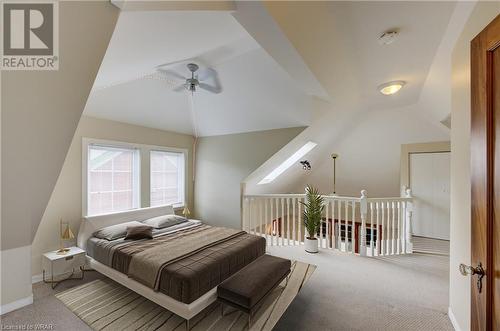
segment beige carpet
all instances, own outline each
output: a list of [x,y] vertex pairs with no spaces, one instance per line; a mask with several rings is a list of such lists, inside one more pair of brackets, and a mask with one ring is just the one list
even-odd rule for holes
[[[268,254],[309,262],[319,267],[304,287],[275,327],[275,331],[305,330],[360,331],[453,331],[452,326],[447,315],[448,305],[449,258],[443,255],[415,254],[374,258],[357,256],[323,249],[317,254],[306,254],[303,247],[269,247]],[[456,267],[452,272],[459,272]]]
[[[332,331],[388,331],[427,331],[454,330],[447,315],[449,292],[449,272],[458,272],[456,265],[449,271],[449,257],[443,255],[417,254],[376,258],[367,258],[323,249],[317,254],[306,253],[303,246],[279,247],[268,247],[268,254],[279,256],[316,265],[317,268],[274,327],[274,331],[301,331],[305,330]],[[84,280],[72,280],[59,284],[54,291],[49,284],[39,283],[33,285],[34,304],[0,316],[0,326],[12,329],[20,326],[41,324],[51,326],[53,331],[91,331],[92,329],[63,304],[55,295],[98,279],[107,279],[96,272],[87,272]]]
[[[117,283],[109,279],[98,279],[89,283],[67,290],[56,295],[68,308],[94,330],[162,330],[166,331],[175,330],[185,330],[185,320]],[[293,262],[291,275],[286,287],[285,281],[270,294],[252,319],[251,330],[271,330],[279,320],[287,308],[316,268],[314,265],[298,262]],[[206,309],[191,320],[191,330],[247,330],[247,315],[226,306],[224,310],[224,317],[221,313],[221,304],[215,303]]]

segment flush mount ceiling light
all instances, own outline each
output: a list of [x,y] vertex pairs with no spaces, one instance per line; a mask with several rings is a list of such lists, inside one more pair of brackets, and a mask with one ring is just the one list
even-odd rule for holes
[[397,93],[405,84],[405,82],[403,81],[391,81],[378,86],[379,91],[383,94],[386,95],[391,95]]
[[293,165],[298,161],[305,155],[315,147],[316,147],[317,143],[309,141],[282,163],[272,171],[258,183],[260,185],[269,183],[273,181],[285,171]]

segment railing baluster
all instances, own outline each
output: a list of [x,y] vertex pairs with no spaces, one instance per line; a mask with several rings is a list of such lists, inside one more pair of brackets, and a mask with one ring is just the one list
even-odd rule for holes
[[323,246],[323,219],[324,211],[323,211],[322,215],[321,215],[319,236],[319,247],[322,248]]
[[[342,252],[346,252],[345,234],[347,230],[346,230],[343,218],[345,218],[345,216],[342,216],[343,212],[345,209],[344,208],[341,200],[339,200],[338,210],[339,224],[339,241],[340,249]],[[343,241],[342,237],[342,233],[341,231],[343,225],[344,227],[344,246],[342,246],[342,241]]]
[[398,202],[396,202],[397,206],[397,212],[398,210],[397,217],[398,217],[397,224],[397,254],[401,254],[401,204],[398,200]]
[[374,213],[373,202],[370,202],[370,249],[371,255],[373,258],[374,254]]
[[406,206],[407,202],[403,200],[402,205],[402,212],[401,210],[402,216],[402,239],[401,237],[402,243],[402,254],[406,254],[406,233],[407,229],[406,224]]
[[281,198],[281,224],[280,222],[281,230],[281,244],[283,247],[284,243],[284,239],[285,233],[284,224],[285,212],[284,207],[285,203],[284,202],[284,198]]
[[376,234],[377,232],[376,239],[376,250],[377,256],[380,256],[381,254],[381,246],[380,246],[382,230],[381,232],[380,227],[380,221],[379,223],[380,215],[380,203],[378,202],[376,202]]
[[281,225],[281,220],[279,214],[279,200],[281,199],[276,198],[275,200],[275,204],[276,222],[276,245],[279,246],[280,244],[279,237],[280,239],[281,231],[280,227]]
[[392,220],[391,213],[393,211],[392,206],[392,204],[389,200],[387,203],[387,216],[388,214],[387,223],[387,251],[388,255],[392,255],[392,244],[391,246],[392,240],[392,229],[391,225]]
[[355,201],[351,201],[351,245],[351,253],[355,253],[356,249],[356,245],[357,239],[355,235],[355,230],[356,226],[355,221],[355,211],[356,205]]
[[265,221],[264,228],[264,233],[266,240],[266,242],[269,246],[269,239],[268,228],[269,230],[268,221],[269,221],[268,214],[268,199],[266,198],[263,199],[264,209],[264,223]]
[[386,226],[384,230],[385,234],[384,239],[385,237],[385,244],[384,242],[385,248],[384,247],[385,252],[385,255],[389,255],[390,253],[389,248],[390,224],[390,206],[389,202],[386,202],[385,204],[386,218]]
[[[345,216],[344,214],[345,220],[345,240],[346,252],[349,252],[349,248],[348,243],[349,243],[348,232],[348,217],[349,209],[348,202],[347,200],[344,202],[345,206]],[[352,229],[351,230],[352,232]],[[351,244],[352,246],[352,243]]]
[[295,236],[295,221],[296,223],[295,216],[295,198],[292,198],[292,245],[296,246],[295,245],[295,241],[297,238]]
[[395,226],[396,217],[395,210],[396,212],[394,200],[391,203],[392,211],[392,215],[391,242],[391,255],[394,255],[396,247],[395,248],[396,240],[395,241],[396,234],[396,224]]
[[326,248],[330,249],[330,236],[329,215],[329,209],[330,201],[331,200],[327,199],[325,210],[326,233]]
[[286,208],[287,226],[287,231],[286,229],[287,237],[287,244],[289,247],[290,243],[290,211],[289,207],[290,203],[289,202],[289,198],[286,198]]
[[271,240],[270,245],[273,246],[274,246],[274,242],[275,224],[275,218],[273,205],[274,199],[272,198],[269,199],[270,211],[270,222],[271,220],[270,234]]
[[386,255],[385,244],[386,231],[385,230],[385,203],[383,202],[381,202],[381,245],[381,255]]
[[302,213],[301,208],[302,210],[302,203],[301,205],[302,198],[298,198],[298,231],[299,245],[304,242],[304,238],[302,236]]
[[332,222],[330,226],[331,226],[331,234],[330,238],[331,242],[331,247],[332,249],[336,249],[337,247],[337,243],[336,238],[337,232],[335,226],[335,199],[332,199],[331,204],[331,214]]

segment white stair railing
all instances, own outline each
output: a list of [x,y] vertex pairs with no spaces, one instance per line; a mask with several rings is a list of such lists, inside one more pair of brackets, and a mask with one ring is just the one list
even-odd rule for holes
[[[320,248],[339,250],[343,252],[354,253],[364,256],[379,256],[412,253],[412,228],[411,224],[412,210],[412,199],[410,189],[405,189],[404,197],[386,198],[369,198],[365,190],[361,191],[361,197],[349,197],[333,195],[324,195],[325,203],[325,209],[321,225],[317,235]],[[307,234],[303,222],[302,212],[304,208],[305,194],[261,194],[259,195],[244,195],[242,201],[242,228],[247,232],[265,237],[269,246],[302,245]]]

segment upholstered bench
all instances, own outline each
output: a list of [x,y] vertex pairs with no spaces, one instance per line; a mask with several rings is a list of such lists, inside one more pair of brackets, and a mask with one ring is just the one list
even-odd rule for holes
[[[287,277],[287,284],[291,268],[291,260],[276,257],[267,254],[260,257],[227,279],[219,285],[217,290],[218,298],[222,305],[226,304],[248,314],[248,322],[250,327],[251,318],[260,305],[268,294],[274,289]],[[222,307],[222,314],[224,314],[224,307]]]

